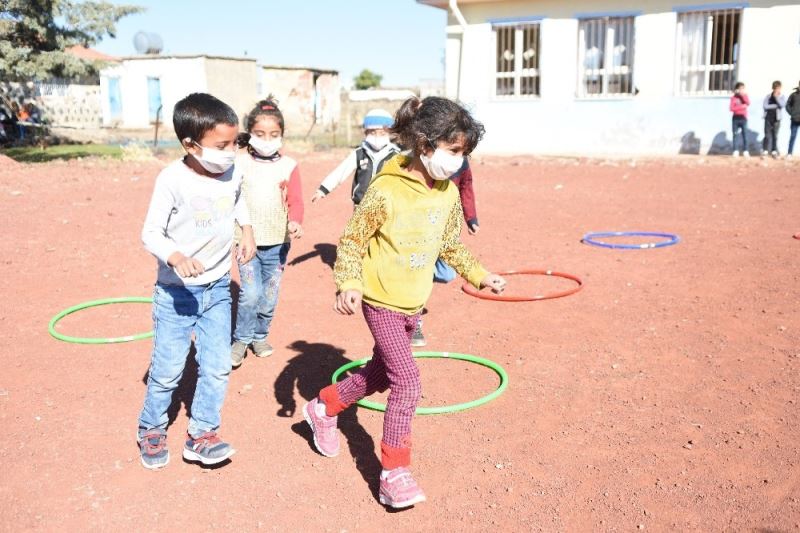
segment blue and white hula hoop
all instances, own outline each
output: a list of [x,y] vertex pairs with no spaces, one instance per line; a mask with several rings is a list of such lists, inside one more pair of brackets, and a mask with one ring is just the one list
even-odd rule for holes
[[[679,236],[675,234],[658,232],[592,232],[583,236],[582,242],[596,246],[615,249],[644,249],[664,247],[676,244],[680,241]],[[595,240],[612,237],[626,237],[624,236],[639,237],[653,237],[667,239],[663,241],[645,243],[639,244],[611,243]]]

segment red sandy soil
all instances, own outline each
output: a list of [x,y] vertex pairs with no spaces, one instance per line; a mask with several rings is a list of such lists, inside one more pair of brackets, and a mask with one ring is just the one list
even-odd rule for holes
[[[343,453],[333,460],[314,453],[300,409],[344,362],[370,354],[371,339],[361,317],[340,317],[332,311],[334,291],[330,266],[338,236],[352,210],[346,189],[307,209],[306,235],[293,246],[270,339],[277,351],[268,359],[249,358],[231,377],[221,434],[239,449],[229,465],[207,470],[179,458],[196,371],[190,364],[176,399],[168,441],[173,461],[156,473],[141,468],[134,438],[150,354],[150,340],[113,345],[87,346],[60,342],[47,335],[47,320],[64,308],[93,298],[151,295],[156,263],[143,249],[138,237],[154,180],[163,163],[92,160],[0,167],[2,234],[0,333],[0,422],[0,530],[166,531],[171,530],[383,531],[792,530],[800,527],[800,332],[798,271],[800,218],[800,165],[777,161],[689,157],[668,159],[483,158],[473,161],[482,232],[463,238],[490,269],[551,269],[581,276],[586,286],[578,294],[555,300],[517,304],[482,301],[461,293],[458,283],[435,287],[424,322],[430,349],[481,355],[502,364],[511,376],[508,390],[494,402],[458,414],[415,418],[413,469],[429,501],[404,512],[387,512],[376,500],[382,414],[358,408],[342,415]],[[457,361],[432,360],[421,362],[425,406],[462,401],[486,394],[498,384],[491,370]],[[64,319],[58,330],[74,335],[117,336],[150,329],[148,305],[128,304],[89,310]],[[581,235],[592,230],[665,231],[681,235],[680,245],[652,250],[609,250],[580,243]],[[299,154],[306,197],[346,152]],[[509,292],[518,294],[570,287],[565,280],[509,278]]]

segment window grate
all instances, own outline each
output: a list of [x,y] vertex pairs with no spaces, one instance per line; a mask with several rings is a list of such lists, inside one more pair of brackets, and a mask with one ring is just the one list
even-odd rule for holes
[[579,75],[578,96],[587,98],[620,95],[630,95],[635,93],[633,78],[634,34],[634,17],[602,17],[581,20],[579,24]]
[[496,46],[495,65],[495,97],[513,97],[540,96],[540,72],[539,67],[540,45],[540,24],[534,24],[524,24],[496,26],[494,30]]
[[740,28],[741,24],[741,9],[727,9],[692,12],[679,14],[677,30],[680,50],[677,80],[677,93],[685,95],[709,95],[726,94],[731,91],[736,83]]

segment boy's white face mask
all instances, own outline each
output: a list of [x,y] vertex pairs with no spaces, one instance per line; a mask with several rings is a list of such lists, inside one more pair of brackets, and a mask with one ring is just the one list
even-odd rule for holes
[[379,135],[371,134],[366,136],[365,140],[375,151],[379,151],[389,144],[389,135]]
[[442,181],[447,180],[460,170],[464,162],[464,157],[460,155],[455,155],[437,147],[431,157],[424,154],[420,154],[420,159],[423,165],[432,179]]
[[252,135],[250,135],[249,144],[259,155],[266,157],[272,157],[282,146],[282,137],[278,137],[268,140]]
[[235,151],[223,150],[216,149],[202,146],[195,141],[191,141],[202,150],[200,155],[193,154],[193,156],[205,170],[212,174],[221,174],[230,169],[234,162],[236,154]]

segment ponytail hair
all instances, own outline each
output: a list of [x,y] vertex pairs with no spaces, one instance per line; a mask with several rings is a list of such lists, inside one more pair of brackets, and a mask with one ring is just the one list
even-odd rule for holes
[[285,124],[283,115],[278,106],[278,102],[271,93],[266,99],[260,100],[248,114],[245,118],[245,128],[248,133],[251,132],[257,121],[262,116],[274,117],[278,124],[281,130],[281,135],[284,135]]
[[396,113],[394,125],[390,130],[400,144],[412,150],[415,155],[421,153],[429,146],[435,149],[439,142],[453,143],[463,138],[465,155],[473,151],[483,136],[485,130],[482,124],[473,118],[467,110],[457,103],[446,98],[432,96],[421,100],[417,97],[408,98],[401,106]]

